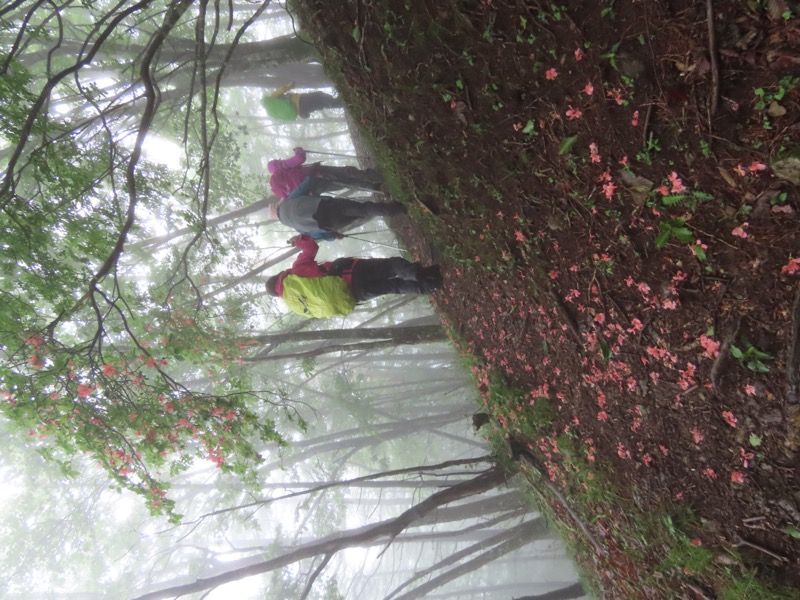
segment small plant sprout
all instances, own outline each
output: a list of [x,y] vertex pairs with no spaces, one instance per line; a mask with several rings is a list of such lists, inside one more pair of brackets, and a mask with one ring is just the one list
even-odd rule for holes
[[773,356],[760,350],[745,338],[741,338],[741,348],[733,344],[730,344],[730,351],[732,356],[740,361],[749,369],[757,372],[766,373],[770,371],[769,367],[765,365],[763,361],[773,360]]

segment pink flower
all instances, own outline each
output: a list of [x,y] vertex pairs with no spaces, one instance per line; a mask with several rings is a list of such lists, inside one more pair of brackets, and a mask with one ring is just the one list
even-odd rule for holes
[[77,388],[77,392],[79,397],[88,397],[93,393],[94,389],[93,387],[83,384],[79,384]]
[[603,190],[605,195],[608,200],[612,199],[617,186],[613,182],[609,181],[609,182],[603,185]]
[[733,483],[742,484],[745,482],[745,478],[744,474],[738,471],[733,471],[731,474],[731,480]]
[[788,263],[781,268],[781,273],[788,274],[794,274],[800,271],[800,257],[798,258],[791,258]]
[[701,432],[697,427],[693,427],[690,431],[692,435],[695,444],[699,444],[704,440],[704,436]]
[[753,385],[749,384],[746,384],[744,390],[745,388],[745,393],[750,396],[754,396],[756,393],[756,389]]
[[515,237],[517,241],[523,241],[525,240],[525,236],[521,231],[517,230],[515,230]]
[[751,163],[752,164],[748,167],[748,171],[752,173],[757,173],[755,172],[766,170],[767,168],[765,164],[755,161]]
[[668,177],[671,184],[671,193],[680,193],[686,190],[680,178],[674,170]]
[[558,72],[555,68],[551,68],[546,71],[545,76],[547,80],[553,80],[558,76]]
[[105,364],[102,368],[102,371],[105,375],[110,377],[116,375],[117,371],[117,370],[113,365],[109,364]]
[[582,59],[584,55],[584,54],[581,48],[577,48],[574,53],[575,59],[577,61],[583,60]]
[[628,164],[628,157],[626,154],[622,159],[618,161],[620,165],[625,166]]
[[746,171],[742,164],[741,163],[732,169],[737,173],[737,174],[741,176],[745,176],[746,175]]
[[742,239],[747,239],[748,235],[745,230],[749,225],[748,221],[739,226],[735,228],[731,231],[731,234]]
[[737,427],[738,421],[734,415],[731,411],[724,411],[721,413],[727,424],[735,429]]
[[589,146],[590,152],[590,158],[592,163],[598,163],[602,160],[598,152],[598,148],[596,143],[592,142]]
[[631,122],[631,125],[635,127],[638,125],[639,116],[639,112],[638,110],[634,112]]
[[608,415],[606,411],[599,411],[597,415],[597,419],[600,421],[605,421],[608,419]]
[[583,91],[587,96],[592,96],[594,91],[593,83],[589,82],[584,86]]
[[622,93],[620,89],[616,88],[615,89],[606,91],[606,96],[613,98],[618,105],[622,105],[623,103]]
[[582,118],[582,112],[578,109],[573,108],[570,104],[569,108],[565,113],[569,120],[576,120]]
[[703,470],[703,474],[712,479],[716,479],[717,475],[714,470],[710,468],[707,468]]

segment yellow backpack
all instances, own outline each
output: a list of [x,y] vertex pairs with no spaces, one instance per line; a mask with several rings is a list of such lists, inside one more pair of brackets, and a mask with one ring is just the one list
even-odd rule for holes
[[311,318],[329,318],[337,316],[346,316],[354,310],[356,301],[346,281],[338,276],[328,276],[309,278],[290,274],[283,279],[283,299],[292,311],[303,316]]

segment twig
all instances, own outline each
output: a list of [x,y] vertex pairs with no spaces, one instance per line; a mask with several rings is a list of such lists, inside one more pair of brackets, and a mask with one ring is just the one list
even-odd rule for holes
[[796,404],[798,401],[798,366],[800,366],[800,288],[799,286],[795,295],[793,310],[793,320],[791,330],[791,344],[789,350],[787,364],[787,399],[789,403]]
[[728,335],[720,347],[719,352],[713,365],[711,370],[710,377],[714,392],[718,392],[719,385],[718,382],[723,361],[724,356],[728,354],[728,348],[731,343],[737,336],[740,326],[741,320],[737,319],[735,326],[731,334]]
[[718,107],[719,97],[719,66],[717,58],[716,37],[714,23],[714,17],[713,0],[706,0],[707,25],[708,31],[708,40],[712,79],[712,85],[709,114],[709,131],[711,131],[711,119],[715,114]]
[[734,545],[737,547],[746,546],[762,552],[772,557],[781,562],[790,562],[787,558],[771,551],[761,546],[757,545],[747,541],[742,538],[737,536],[738,542]]

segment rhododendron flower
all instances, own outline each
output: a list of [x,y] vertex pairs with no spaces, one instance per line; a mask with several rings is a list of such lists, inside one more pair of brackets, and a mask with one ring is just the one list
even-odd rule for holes
[[765,170],[768,168],[765,164],[755,161],[751,163],[752,164],[748,167],[748,171],[752,173]]
[[800,258],[791,258],[788,263],[781,268],[781,273],[788,274],[794,274],[800,271]]
[[705,335],[701,335],[699,338],[700,345],[704,348],[704,356],[711,358],[715,358],[719,355],[720,342],[716,341],[709,337]]
[[703,474],[707,476],[712,479],[716,479],[717,478],[717,474],[714,470],[710,468],[707,468],[703,470]]
[[692,435],[694,443],[699,444],[704,440],[704,436],[701,432],[697,427],[693,427],[690,431]]
[[731,474],[731,480],[733,483],[742,484],[745,482],[745,475],[742,473],[738,471],[733,471]]
[[598,163],[602,160],[598,152],[598,148],[596,143],[592,142],[589,146],[590,152],[590,158],[592,163]]
[[109,364],[105,364],[102,368],[102,372],[107,376],[111,377],[117,374],[117,370],[113,365]]
[[722,416],[725,420],[728,425],[734,428],[736,428],[738,424],[738,420],[731,411],[722,411]]
[[628,157],[626,154],[622,159],[618,161],[620,165],[625,166],[627,166],[628,162]]
[[593,95],[594,89],[593,85],[590,81],[584,86],[583,91],[584,93],[589,96]]
[[615,191],[617,187],[613,182],[609,181],[609,182],[603,185],[603,190],[605,195],[608,200],[612,199]]
[[740,454],[744,468],[748,468],[751,460],[754,458],[754,453],[746,451],[744,448],[740,448]]
[[748,221],[739,226],[735,228],[731,231],[731,234],[742,239],[747,239],[748,235],[745,230],[749,225]]
[[745,393],[750,396],[754,396],[756,393],[756,389],[753,385],[749,384],[746,384],[744,390],[745,388]]
[[79,397],[88,397],[93,393],[94,389],[93,387],[83,384],[79,384],[77,388],[77,393]]
[[558,72],[555,68],[551,68],[546,71],[545,76],[547,80],[553,80],[558,76]]
[[634,112],[631,122],[631,125],[635,127],[638,125],[639,117],[639,112],[638,110]]
[[568,109],[565,113],[569,120],[576,120],[582,118],[582,112],[578,109],[574,108],[570,105]]
[[671,185],[671,193],[680,193],[686,190],[680,178],[674,170],[668,175],[668,179]]
[[515,230],[515,237],[517,241],[523,241],[525,240],[525,236],[521,231],[517,230]]
[[576,61],[580,61],[583,58],[584,54],[581,48],[577,48],[574,53],[575,59]]
[[618,88],[614,88],[616,89],[606,91],[606,96],[613,98],[618,105],[623,105],[623,100],[621,90]]

